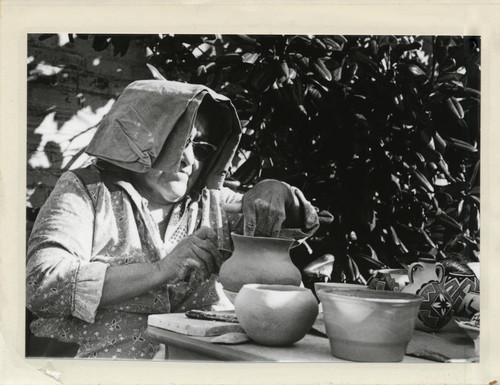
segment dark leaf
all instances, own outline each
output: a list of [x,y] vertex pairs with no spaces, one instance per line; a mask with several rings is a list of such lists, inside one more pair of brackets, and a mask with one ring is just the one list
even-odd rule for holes
[[100,35],[96,35],[93,40],[93,44],[92,45],[93,49],[97,51],[101,51],[107,48],[110,43],[111,39],[107,36]]
[[41,34],[38,38],[39,41],[43,41],[51,38],[55,36],[57,36],[57,34]]

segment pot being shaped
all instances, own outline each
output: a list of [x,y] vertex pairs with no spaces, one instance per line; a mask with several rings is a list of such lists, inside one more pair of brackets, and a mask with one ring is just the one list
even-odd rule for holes
[[445,269],[443,265],[429,258],[421,258],[417,262],[410,265],[409,270],[410,283],[403,288],[402,292],[420,295],[424,299],[420,307],[417,324],[417,329],[436,331],[443,327],[451,320],[452,314],[452,301],[448,293],[444,288],[443,283]]
[[261,284],[275,284],[299,286],[302,280],[300,271],[295,266],[290,259],[289,250],[295,240],[292,239],[244,236],[232,233],[232,237],[234,245],[234,251],[231,257],[222,264],[219,275],[219,280],[226,291],[238,293],[242,286],[246,284],[256,283]]
[[311,328],[318,314],[318,303],[311,290],[304,288],[288,285],[273,285],[245,284],[236,297],[234,304],[236,315],[241,326],[250,338],[260,344],[268,346],[289,346],[303,338]]
[[324,320],[332,355],[347,360],[362,362],[398,362],[403,360],[407,346],[414,333],[419,306],[422,302],[422,298],[416,295],[392,291],[360,290],[320,290],[319,296],[323,305]]
[[449,272],[445,278],[444,287],[452,299],[453,306],[453,310],[456,315],[465,315],[467,312],[465,298],[469,292],[479,292],[479,281],[473,273],[467,274],[469,273]]

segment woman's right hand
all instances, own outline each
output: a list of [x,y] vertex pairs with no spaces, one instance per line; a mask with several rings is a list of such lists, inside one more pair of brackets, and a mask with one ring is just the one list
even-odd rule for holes
[[211,273],[218,271],[223,257],[217,247],[217,236],[215,232],[208,227],[202,227],[191,235],[181,240],[173,250],[165,257],[158,262],[157,265],[166,283],[176,283],[182,281],[186,281],[191,283],[204,281],[210,277]]

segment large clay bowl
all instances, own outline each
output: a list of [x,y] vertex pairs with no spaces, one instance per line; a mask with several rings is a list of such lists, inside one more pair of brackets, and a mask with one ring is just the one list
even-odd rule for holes
[[314,284],[314,288],[317,295],[319,291],[326,290],[369,290],[368,286],[359,284],[340,283],[332,282],[315,282]]
[[325,325],[330,344],[332,355],[343,359],[362,362],[395,362],[402,361],[407,346],[413,335],[419,307],[423,299],[419,296],[412,294],[387,291],[363,290],[321,290],[319,294],[323,307]]
[[241,289],[236,297],[234,305],[237,318],[240,324],[249,337],[259,344],[270,346],[289,346],[303,338],[311,328],[318,314],[318,303],[312,292],[308,289],[289,285],[278,285],[246,284]]

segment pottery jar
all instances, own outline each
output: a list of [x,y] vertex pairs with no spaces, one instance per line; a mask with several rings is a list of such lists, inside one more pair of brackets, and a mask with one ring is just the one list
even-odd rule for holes
[[418,315],[417,328],[426,330],[429,329],[433,331],[440,329],[449,322],[452,316],[452,301],[448,293],[443,287],[444,271],[444,266],[432,259],[428,258],[422,258],[409,266],[409,276],[410,280],[409,284],[402,289],[402,292],[417,294],[425,298],[420,306]]
[[289,346],[303,338],[311,328],[318,314],[318,303],[311,290],[301,287],[286,285],[273,285],[245,284],[237,295],[234,303],[236,315],[241,326],[250,338],[260,344],[270,346]]
[[431,258],[419,258],[418,261],[410,265],[408,270],[409,270],[410,284],[414,286],[420,286],[428,282],[442,282],[444,278],[445,274],[444,266],[440,263]]
[[473,273],[450,272],[445,276],[444,287],[452,299],[453,311],[458,315],[463,315],[465,312],[465,298],[468,293],[471,292],[479,291],[479,281]]
[[234,251],[231,257],[222,264],[219,275],[219,279],[224,289],[236,293],[240,290],[243,285],[251,283],[270,284],[277,284],[299,286],[302,281],[301,273],[298,269],[292,262],[290,258],[289,251],[294,241],[293,239],[246,236],[232,233],[232,237],[234,246]]

